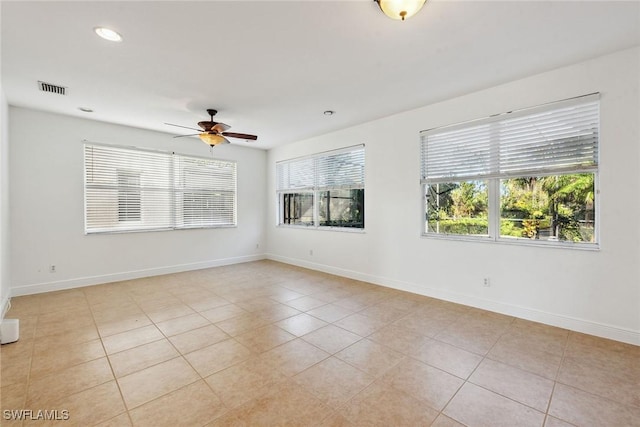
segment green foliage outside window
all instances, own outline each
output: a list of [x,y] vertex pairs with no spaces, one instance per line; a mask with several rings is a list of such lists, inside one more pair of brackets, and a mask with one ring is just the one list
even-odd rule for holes
[[510,226],[501,226],[501,236],[521,237],[525,238],[579,242],[594,242],[595,205],[594,173],[537,177],[526,177],[501,180],[501,224],[510,222]]
[[[578,242],[594,242],[595,206],[595,190],[593,173],[536,177],[521,177],[500,180],[500,237],[538,240],[552,240]],[[489,235],[488,200],[487,181],[466,181],[427,185],[427,232],[442,234],[477,235]]]
[[443,234],[488,235],[488,193],[485,181],[467,181],[469,182],[434,184],[427,186],[427,203],[428,231]]

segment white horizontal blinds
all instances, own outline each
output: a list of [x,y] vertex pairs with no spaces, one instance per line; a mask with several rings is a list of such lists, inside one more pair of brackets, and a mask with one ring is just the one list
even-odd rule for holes
[[216,227],[221,226],[232,226],[236,224],[236,162],[181,156],[175,156],[176,184],[175,198],[176,214],[176,228]]
[[360,146],[356,148],[351,148],[347,151],[343,151],[332,153],[327,153],[316,158],[316,187],[318,190],[339,189],[345,188],[352,189],[364,188],[364,164],[365,156],[364,147]]
[[520,111],[452,127],[423,132],[421,136],[422,182],[441,182],[502,177],[506,177],[589,171],[597,170],[599,130],[599,96],[596,94]]
[[315,158],[309,158],[295,159],[277,163],[276,167],[277,171],[277,191],[294,190],[312,190],[315,182]]
[[589,102],[562,107],[530,115],[499,121],[500,153],[500,172],[502,176],[513,176],[534,175],[542,173],[560,173],[596,170],[598,161],[599,117],[599,102],[595,100]]
[[141,202],[140,179],[140,173],[136,171],[117,169],[118,191],[118,221],[137,221],[141,220]]
[[170,154],[100,146],[85,145],[85,232],[124,231],[171,228],[172,224],[172,161]]
[[232,226],[236,224],[236,189],[237,175],[235,162],[184,156],[168,153],[89,144],[85,144],[85,229],[86,233],[116,232],[186,228]]
[[276,164],[277,184],[277,191],[281,192],[302,191],[309,191],[326,189],[349,188],[364,188],[364,174],[365,152],[363,144],[358,146],[325,152],[306,157],[283,161]]
[[421,151],[422,161],[422,182],[436,182],[459,181],[467,179],[489,176],[497,166],[492,161],[492,131],[490,123],[461,129],[430,134],[422,137]]

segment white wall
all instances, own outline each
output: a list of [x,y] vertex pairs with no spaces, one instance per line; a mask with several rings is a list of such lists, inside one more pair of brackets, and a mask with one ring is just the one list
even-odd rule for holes
[[[0,82],[0,321],[4,318],[4,314],[7,309],[10,296],[10,238],[9,215],[9,150],[8,127],[8,105]],[[0,71],[2,68],[2,56],[0,53]]]
[[[463,96],[333,133],[270,150],[268,158],[268,214],[267,233],[270,258],[483,308],[640,345],[640,227],[638,221],[640,217],[640,98],[639,94],[640,48],[635,48]],[[419,182],[419,131],[581,95],[601,92],[600,216],[600,251],[593,251],[473,242],[437,240],[421,237],[421,190]],[[366,143],[366,232],[362,234],[276,227],[275,161],[359,143]],[[482,287],[483,277],[491,277],[491,287]],[[429,91],[428,82],[415,90]]]
[[10,296],[10,233],[9,210],[9,155],[8,112],[9,108],[2,88],[0,88],[0,255],[0,319],[3,319]]
[[[151,148],[201,156],[211,156],[209,147],[194,138],[174,139],[167,134],[14,107],[9,108],[10,136],[10,174],[11,280],[13,296],[124,279],[200,268],[264,258],[266,199],[265,193],[266,151],[233,145],[214,148],[213,153],[216,158],[238,160],[238,228],[183,230],[139,233],[84,235],[83,154],[83,141]],[[56,273],[50,273],[48,267],[56,265]]]

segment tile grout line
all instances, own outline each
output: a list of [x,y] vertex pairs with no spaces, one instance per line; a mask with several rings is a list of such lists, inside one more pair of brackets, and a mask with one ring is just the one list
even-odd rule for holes
[[[490,352],[502,337],[506,335],[508,331],[512,328],[517,318],[513,317],[509,325],[497,339],[482,357],[480,361],[458,389],[452,396],[440,412],[444,415],[449,416],[443,413],[446,408],[463,387],[468,383],[509,400],[544,415],[542,426],[546,421],[547,413],[542,413],[541,411],[515,399],[492,390],[471,381],[471,378],[480,366],[486,359],[492,361],[494,360],[487,357]],[[530,373],[529,372],[516,367],[513,368],[522,370],[524,372]],[[452,417],[457,422],[462,423],[462,422]],[[549,398],[549,403],[550,405],[551,398]],[[555,380],[554,382],[554,388],[555,386]],[[461,349],[467,351],[469,350]],[[455,346],[453,347],[460,348]]]
[[[140,370],[128,374],[127,376],[141,371],[150,367],[158,366],[160,364],[181,357],[199,376],[199,374],[190,364],[182,354],[164,334],[157,326],[155,322],[150,318],[140,304],[131,295],[127,289],[124,289],[127,295],[143,314],[160,333],[164,338],[156,340],[114,353],[112,354],[117,354],[135,348],[165,339],[173,346],[179,356],[177,356],[166,361],[157,363]],[[120,393],[123,403],[132,426],[135,425],[134,424],[131,414],[131,410],[144,406],[144,405],[164,396],[172,392],[169,392],[157,397],[134,408],[129,408],[124,397],[120,384],[111,364],[111,361],[107,354],[107,359],[110,365],[112,372]],[[121,332],[124,333],[150,326],[151,325],[140,326],[140,327]],[[193,384],[192,382],[180,388]],[[114,336],[119,334],[114,334],[106,337]],[[101,342],[103,337],[101,335]],[[105,354],[107,353],[105,348]]]
[[[365,336],[361,336],[361,339],[356,342],[351,344],[333,355],[331,355],[346,363],[358,370],[368,375],[370,375],[360,368],[334,355],[366,339],[372,342],[383,346],[395,352],[397,352],[403,355],[403,360],[410,359],[426,365],[439,371],[452,375],[452,374],[448,372],[417,359],[410,354],[399,351],[388,346],[383,343],[380,343],[369,338],[370,337],[377,332],[389,326],[394,325],[396,321],[400,320],[414,312],[418,311],[420,307],[418,306],[411,309],[403,316],[397,319],[387,323],[383,326],[377,329]],[[355,333],[335,324],[331,322],[331,324],[348,332]],[[392,367],[387,370],[389,370],[401,363],[402,359]],[[435,340],[435,338],[424,336],[422,336],[430,340]],[[352,314],[358,314],[361,310]],[[374,378],[374,382],[379,379]],[[344,318],[351,316],[349,315]],[[340,321],[340,319],[335,322]]]
[[[561,358],[560,363],[559,363],[554,376],[553,385],[552,390],[548,402],[544,421],[546,426],[547,419],[551,416],[549,412],[553,399],[558,381],[559,375],[565,360],[565,356],[569,345],[570,331],[567,334],[563,348],[563,352]],[[561,421],[566,421],[565,419]]]
[[[131,422],[132,426],[135,425],[131,415],[131,411],[144,406],[176,391],[180,390],[198,382],[203,381],[207,387],[220,401],[225,409],[226,409],[220,416],[208,421],[207,424],[228,412],[228,409],[222,400],[210,386],[206,380],[193,366],[185,356],[174,344],[169,338],[157,325],[153,320],[148,318],[164,337],[163,339],[167,341],[177,353],[177,356],[165,361],[154,364],[129,374],[130,375],[151,367],[157,366],[168,361],[180,358],[200,377],[200,379],[184,385],[175,390],[170,391],[155,398],[136,407],[129,409],[125,402],[125,406],[127,409],[127,413]],[[194,330],[203,328],[214,324],[208,319],[203,316],[197,311],[194,312],[206,319],[209,324],[198,328],[183,332],[184,333]],[[148,317],[146,311],[134,300],[142,312]],[[168,320],[173,320],[179,318],[179,317],[172,319],[165,319]],[[140,347],[149,343],[138,346],[132,348]],[[181,300],[185,305],[189,305],[185,303]],[[152,342],[163,340],[161,339]],[[123,351],[130,350],[128,349]]]
[[[566,359],[566,353],[569,346],[570,338],[572,334],[578,334],[580,333],[569,330],[568,332],[567,339],[563,353],[561,364],[559,366],[554,383],[554,393],[555,391],[555,386],[560,385],[574,389],[579,391],[592,397],[602,401],[607,401],[611,403],[625,407],[633,407],[640,410],[640,405],[635,405],[629,404],[598,394],[595,392],[581,388],[575,385],[570,384],[559,381],[559,377],[561,369],[563,364]],[[561,418],[556,417],[569,424],[573,425],[572,423]]]
[[[99,331],[97,323],[95,317],[94,312],[88,300],[85,289],[83,293],[87,302],[93,320],[93,324],[99,337],[100,341],[102,347],[108,364],[114,381],[118,389],[119,395],[126,413],[129,420],[132,426],[134,425],[129,412],[122,390],[118,381],[106,348],[104,344],[103,338]],[[119,414],[112,418],[114,419],[122,414]],[[102,421],[108,421],[107,419]]]
[[[200,378],[198,381],[203,381],[206,386],[220,402],[225,409],[220,415],[215,418],[211,420],[207,421],[207,424],[218,419],[222,417],[229,412],[233,408],[229,408],[221,397],[211,386],[206,379],[210,376],[223,371],[246,361],[248,359],[244,359],[225,368],[219,371],[213,373],[204,377],[189,361],[185,356],[190,353],[200,350],[209,346],[207,346],[194,350],[191,352],[184,354],[180,351],[170,339],[170,337],[165,335],[161,329],[160,331],[165,337],[165,338],[176,351],[178,353],[179,357],[183,359],[188,365]],[[217,326],[212,322],[201,314],[201,312],[196,310],[196,313],[206,319],[209,323],[209,325],[206,325],[199,328],[191,329],[182,333],[186,333],[195,330],[204,328],[208,326]],[[226,341],[230,339],[246,348],[245,346],[223,330],[219,328],[228,338],[218,342]],[[152,400],[151,401],[139,406],[140,407],[146,404],[154,401],[173,392],[173,391],[165,394],[157,397]],[[178,390],[186,387],[195,383],[195,382],[185,385],[178,389]],[[226,301],[235,306],[236,304],[228,301],[228,300],[220,296],[222,298]],[[247,349],[252,353],[251,349]],[[177,334],[173,336],[180,335],[181,334]],[[218,343],[214,343],[213,345]]]
[[[334,322],[327,322],[322,319],[320,319],[328,324],[301,336],[297,336],[293,339],[300,339],[304,342],[328,354],[328,357],[316,362],[299,372],[289,378],[291,381],[296,376],[301,374],[309,370],[323,362],[333,357],[342,362],[350,366],[360,372],[372,378],[371,382],[361,390],[345,402],[337,409],[332,412],[322,419],[326,419],[335,414],[342,416],[340,412],[342,408],[346,407],[347,403],[351,401],[359,395],[363,393],[377,382],[384,374],[377,377],[366,372],[360,368],[336,356],[336,354],[346,349],[355,345],[374,333],[375,331],[364,337],[360,335],[334,324],[341,319],[339,319]],[[330,325],[332,325],[346,331],[354,334],[360,336],[359,340],[334,353],[331,353],[319,347],[313,343],[304,340],[303,336]],[[385,373],[392,369],[409,356],[401,353],[403,358],[385,371]],[[369,307],[365,307],[346,316],[345,318],[358,313]],[[312,391],[310,391],[305,388],[305,390],[321,401],[319,397]],[[315,318],[316,317],[303,311],[303,313],[310,315]],[[324,305],[332,304],[330,302]]]
[[[312,365],[296,375],[301,374],[330,358],[335,357],[342,362],[352,367],[358,371],[368,376],[372,379],[364,388],[352,396],[337,409],[322,420],[326,419],[335,414],[342,416],[340,411],[358,396],[366,392],[366,390],[378,383],[387,373],[407,359],[414,360],[410,355],[398,351],[383,344],[370,340],[375,343],[383,346],[402,355],[402,358],[377,377],[366,372],[359,368],[335,355],[353,346],[373,335],[377,330],[375,330],[365,337],[355,334],[362,337],[357,341],[332,354],[327,358]],[[398,320],[404,318],[419,308],[415,307],[406,311],[407,313],[399,318],[386,323],[385,326],[378,329],[379,330],[393,324]],[[377,303],[354,312],[344,317],[345,318],[360,313],[368,308],[382,303],[383,301]],[[342,319],[339,319],[334,322],[328,322],[329,324],[351,333],[353,332],[334,324]],[[434,421],[439,416],[440,412],[439,410]],[[302,339],[306,342],[302,337],[297,337]],[[310,344],[315,346],[312,342]],[[365,317],[370,317],[365,315]]]
[[[26,409],[27,403],[29,400],[29,394],[31,382],[31,372],[33,365],[33,360],[35,352],[35,344],[37,329],[40,319],[40,306],[38,312],[35,329],[34,329],[32,338],[34,342],[29,352],[30,359],[27,374],[25,389],[25,395],[23,405]],[[21,425],[25,424],[22,420]]]

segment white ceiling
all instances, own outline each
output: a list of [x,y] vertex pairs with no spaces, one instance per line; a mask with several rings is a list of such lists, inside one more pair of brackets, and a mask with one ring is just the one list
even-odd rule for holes
[[[636,1],[429,1],[419,14],[403,23],[385,17],[373,1],[264,1],[67,1],[2,1],[2,87],[10,104],[176,134],[190,133],[167,126],[163,122],[192,126],[207,118],[205,108],[219,109],[216,119],[233,126],[232,131],[260,135],[251,146],[265,149],[382,117],[640,44],[640,3]],[[123,43],[111,43],[98,38],[91,29],[105,25],[123,34]],[[67,97],[38,91],[37,80],[69,87]],[[95,113],[82,113],[77,107],[91,107]],[[328,118],[322,111],[335,110],[336,114]],[[249,144],[239,139],[232,143]]]

